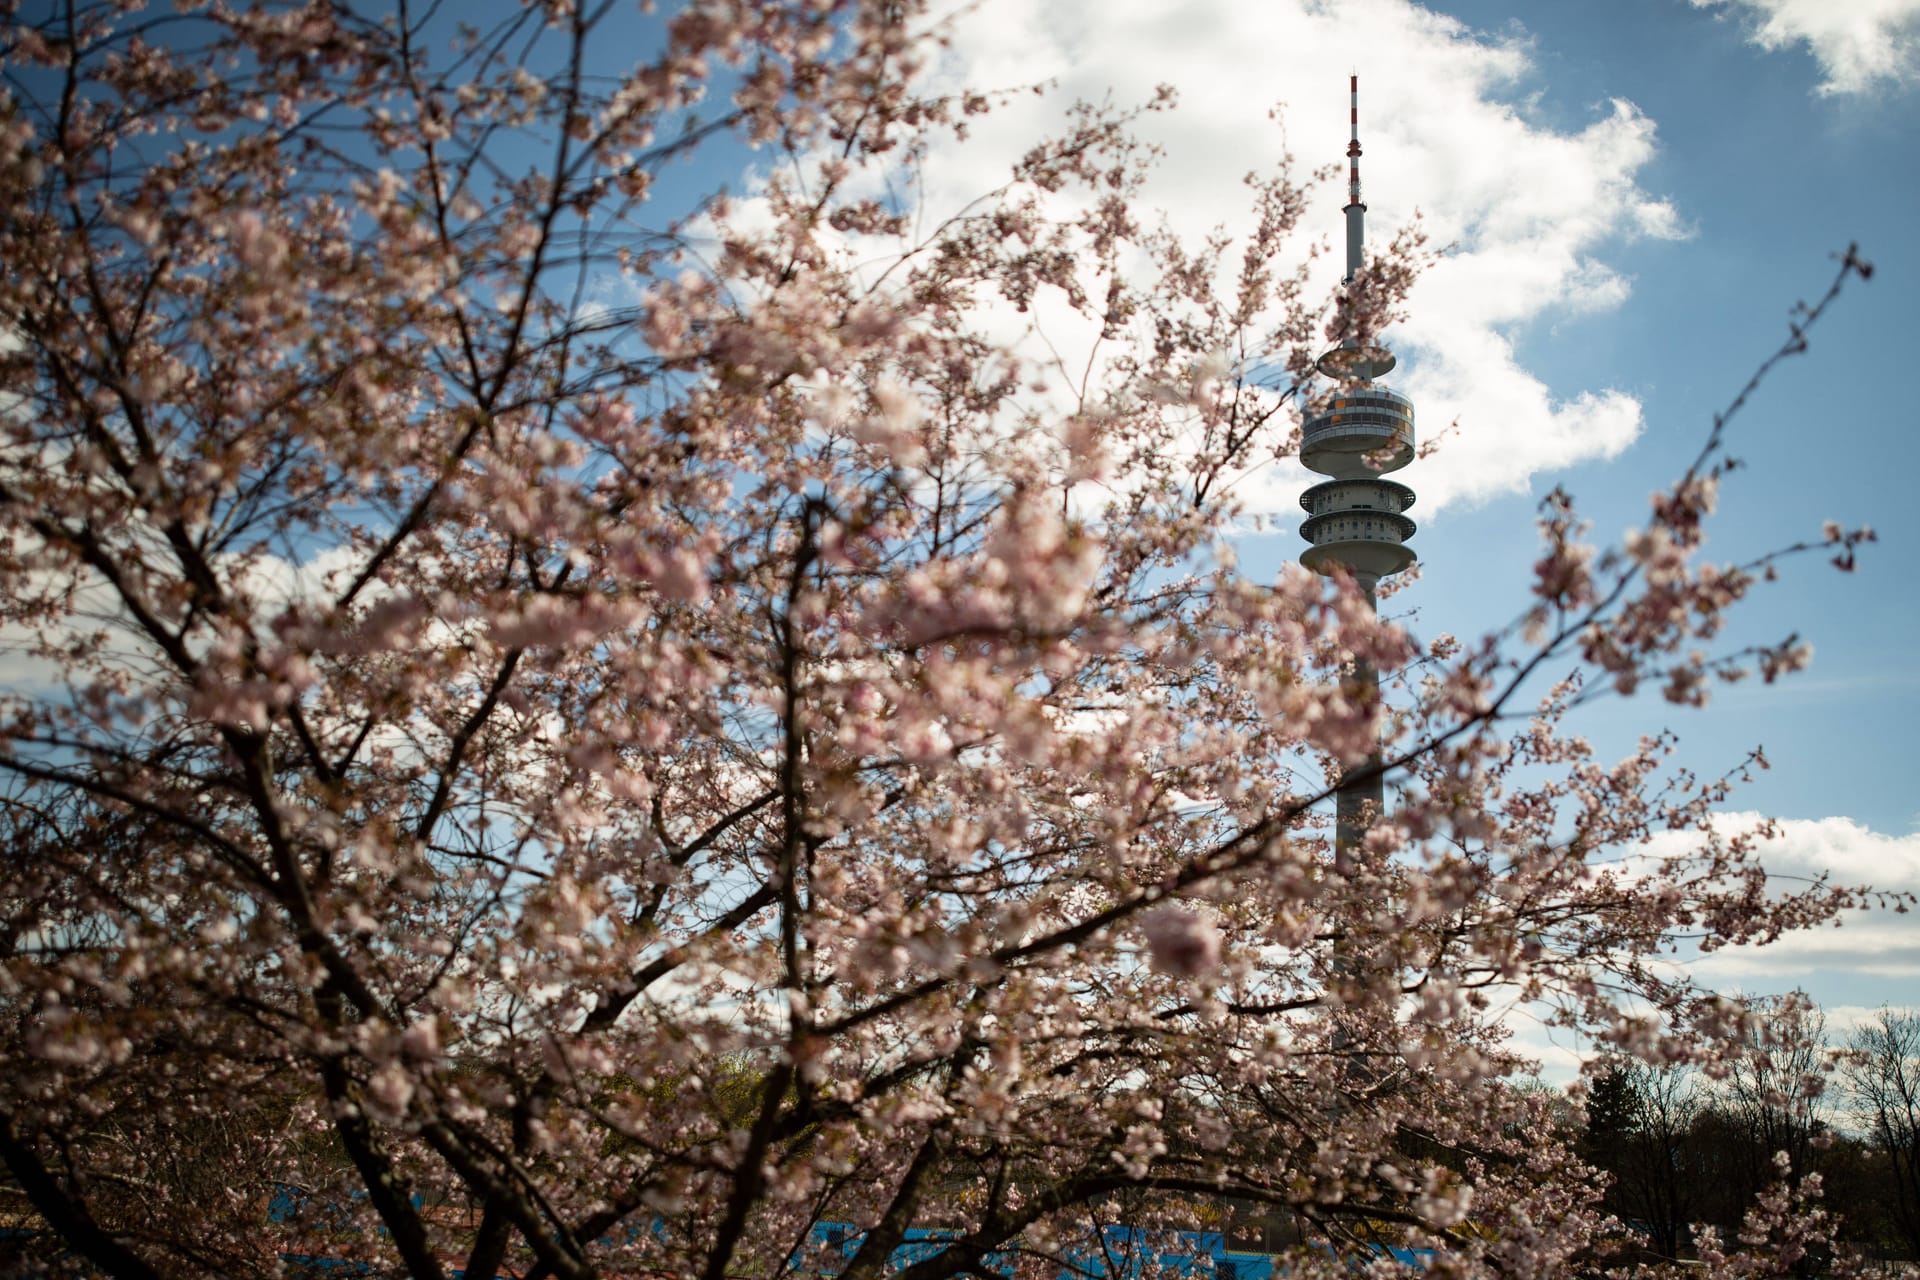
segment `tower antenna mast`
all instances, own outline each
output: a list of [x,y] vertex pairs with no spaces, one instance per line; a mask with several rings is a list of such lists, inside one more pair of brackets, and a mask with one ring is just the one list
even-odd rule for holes
[[[1354,280],[1362,264],[1364,248],[1364,216],[1367,206],[1363,203],[1360,170],[1361,147],[1358,125],[1358,73],[1350,75],[1350,141],[1346,153],[1350,160],[1349,199],[1344,211],[1346,215],[1346,265],[1345,280],[1350,283]],[[1354,341],[1349,334],[1348,345]]]

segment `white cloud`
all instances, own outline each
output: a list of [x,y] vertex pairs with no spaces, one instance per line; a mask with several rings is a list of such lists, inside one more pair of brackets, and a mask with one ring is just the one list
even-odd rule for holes
[[1726,9],[1740,14],[1752,42],[1770,51],[1804,42],[1819,64],[1824,78],[1817,91],[1824,95],[1861,94],[1889,83],[1897,87],[1920,83],[1920,0],[1690,0],[1696,8]]
[[1830,1004],[1822,1006],[1828,1039],[1834,1043],[1844,1043],[1859,1028],[1878,1021],[1883,1011],[1890,1009],[1895,1012],[1920,1012],[1910,1004],[1889,1003],[1874,1005],[1842,1005]]
[[[974,88],[1012,87],[1052,79],[1058,88],[1045,98],[1019,97],[980,122],[970,143],[940,149],[926,165],[923,188],[932,209],[953,208],[999,184],[1010,160],[1052,127],[1070,100],[1144,103],[1164,81],[1180,92],[1179,109],[1144,121],[1143,131],[1165,154],[1142,204],[1166,212],[1174,229],[1192,237],[1242,218],[1242,175],[1270,169],[1290,149],[1301,173],[1344,162],[1348,69],[1359,73],[1369,240],[1381,245],[1419,210],[1432,242],[1449,253],[1416,287],[1409,321],[1390,338],[1403,363],[1393,382],[1416,399],[1424,435],[1458,421],[1449,444],[1403,477],[1420,492],[1420,511],[1526,489],[1535,475],[1621,452],[1642,430],[1641,405],[1616,388],[1550,390],[1514,356],[1515,331],[1536,320],[1617,307],[1631,285],[1601,257],[1620,238],[1682,235],[1677,211],[1639,187],[1635,177],[1655,152],[1654,123],[1625,100],[1599,105],[1586,128],[1557,133],[1514,105],[1533,66],[1523,37],[1485,35],[1406,0],[1195,0],[1173,7],[1150,0],[984,0],[958,17],[942,76]],[[1321,186],[1305,231],[1335,248],[1315,261],[1314,287],[1328,291],[1337,279],[1343,182]],[[1242,491],[1259,510],[1287,513],[1306,473],[1283,465]],[[1267,117],[1283,101],[1279,127]]]
[[[1891,835],[1875,831],[1850,818],[1839,816],[1816,819],[1776,819],[1780,835],[1763,847],[1762,860],[1772,875],[1814,878],[1824,875],[1835,884],[1869,883],[1877,889],[1912,893],[1920,892],[1920,833]],[[1730,831],[1746,828],[1762,820],[1760,814],[1750,812],[1725,814],[1717,821]]]
[[1738,11],[1747,27],[1747,38],[1769,51],[1804,42],[1820,66],[1822,94],[1862,94],[1885,84],[1920,84],[1920,0],[1693,0],[1693,9]]

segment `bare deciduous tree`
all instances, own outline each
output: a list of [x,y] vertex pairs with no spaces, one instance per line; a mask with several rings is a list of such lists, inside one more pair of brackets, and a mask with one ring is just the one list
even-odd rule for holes
[[1883,1008],[1875,1018],[1857,1028],[1849,1043],[1853,1052],[1844,1067],[1848,1092],[1855,1109],[1888,1162],[1891,1175],[1894,1216],[1912,1257],[1920,1260],[1920,1014]]

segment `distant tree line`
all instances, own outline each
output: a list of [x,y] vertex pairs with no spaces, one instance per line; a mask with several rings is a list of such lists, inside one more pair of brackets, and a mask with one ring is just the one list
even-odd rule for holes
[[[1873,1258],[1920,1259],[1920,1013],[1885,1008],[1846,1037],[1828,1037],[1823,1014],[1801,995],[1756,1005],[1762,1014],[1748,1032],[1753,1051],[1715,1078],[1686,1065],[1662,1067],[1625,1059],[1605,1065],[1592,1079],[1587,1100],[1583,1154],[1612,1177],[1604,1205],[1644,1239],[1646,1251],[1666,1260],[1693,1257],[1701,1230],[1711,1226],[1724,1241],[1738,1238],[1748,1206],[1784,1176],[1796,1188],[1816,1174],[1826,1208],[1843,1219],[1839,1238]],[[1819,1259],[1808,1259],[1809,1274],[1818,1274]]]

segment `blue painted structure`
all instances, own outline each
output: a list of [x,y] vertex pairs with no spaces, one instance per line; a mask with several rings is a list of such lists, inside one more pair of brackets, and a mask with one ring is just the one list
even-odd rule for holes
[[[1228,1250],[1221,1232],[1148,1231],[1115,1224],[1101,1227],[1097,1238],[1066,1253],[1071,1269],[1062,1273],[1062,1280],[1086,1277],[1095,1280],[1137,1280],[1151,1267],[1156,1276],[1192,1277],[1196,1280],[1274,1280],[1286,1274],[1275,1255]],[[888,1257],[890,1272],[942,1253],[960,1233],[936,1228],[908,1229],[905,1240]],[[854,1258],[866,1233],[846,1223],[820,1222],[810,1232],[810,1243],[818,1250],[839,1252],[845,1260]],[[1422,1270],[1437,1256],[1434,1250],[1372,1244],[1365,1255],[1350,1259],[1353,1268],[1384,1257]],[[1005,1253],[991,1253],[985,1259],[986,1268],[1004,1275],[1012,1274],[1012,1258]],[[796,1256],[790,1263],[798,1271],[805,1263]],[[1328,1245],[1312,1246],[1333,1253]]]
[[[1229,1250],[1222,1232],[1154,1231],[1108,1223],[1084,1244],[1066,1251],[1068,1266],[1060,1280],[1138,1280],[1150,1270],[1155,1277],[1179,1277],[1194,1280],[1280,1280],[1287,1273],[1276,1255]],[[813,1225],[808,1238],[810,1257],[790,1257],[789,1270],[804,1275],[811,1266],[822,1278],[837,1274],[831,1255],[838,1252],[843,1262],[854,1258],[866,1234],[852,1224],[824,1221]],[[348,1280],[373,1274],[373,1265],[362,1260],[306,1254],[282,1253],[289,1276],[305,1280]],[[941,1254],[963,1236],[955,1230],[938,1228],[910,1228],[887,1260],[889,1273]],[[326,1207],[299,1188],[279,1187],[268,1202],[268,1220],[287,1224],[304,1213],[326,1213]],[[1375,1259],[1386,1258],[1423,1270],[1436,1256],[1433,1250],[1375,1244],[1349,1261],[1354,1270]],[[1010,1276],[1014,1260],[1011,1250],[988,1253],[983,1260],[987,1270]],[[655,1217],[650,1229],[664,1231],[665,1222]],[[463,1280],[464,1272],[452,1270],[454,1280]],[[1328,1245],[1311,1246],[1332,1254]],[[364,1199],[364,1190],[348,1193]]]

